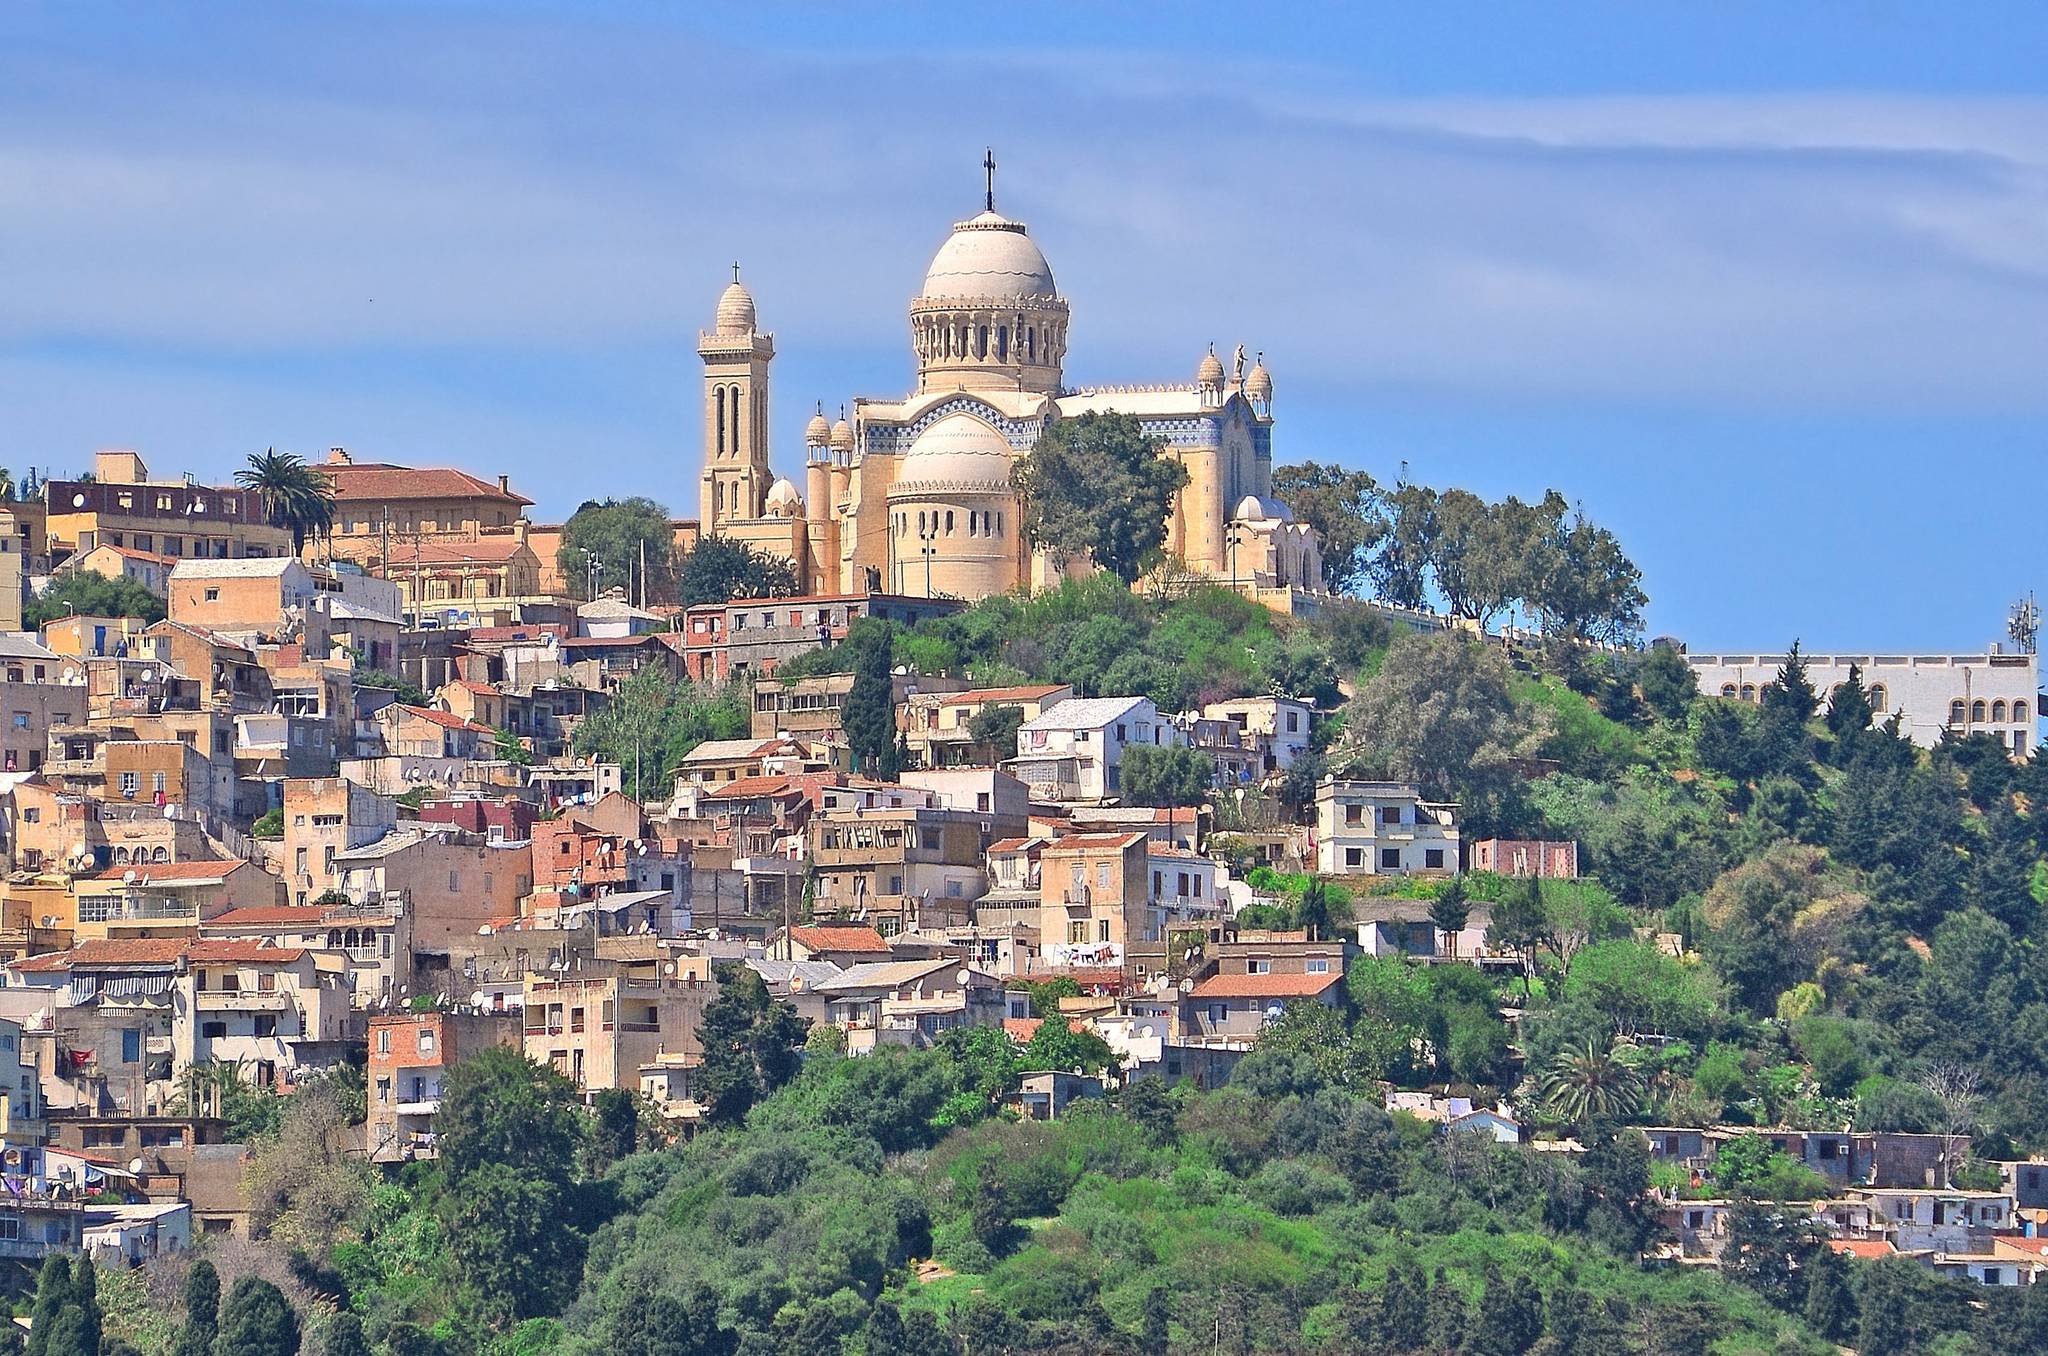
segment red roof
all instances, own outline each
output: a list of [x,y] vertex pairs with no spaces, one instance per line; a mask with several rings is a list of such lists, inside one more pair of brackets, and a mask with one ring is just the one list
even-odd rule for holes
[[707,794],[705,799],[751,798],[801,792],[801,788],[795,785],[792,777],[784,775],[743,777],[724,784]]
[[[1028,1043],[1047,1019],[1034,1017],[1022,1018],[1006,1018],[1003,1023],[1004,1032],[1019,1043]],[[1068,1029],[1078,1034],[1087,1032],[1087,1022],[1070,1017],[1067,1021]]]
[[1895,1250],[1888,1240],[1829,1239],[1829,1246],[1835,1253],[1866,1259],[1877,1259],[1891,1256]]
[[991,843],[987,850],[988,854],[1008,853],[1028,850],[1035,845],[1042,846],[1046,840],[1031,838],[1007,838]]
[[1068,690],[1068,685],[1034,685],[976,689],[945,695],[939,701],[940,706],[973,705],[1009,701],[1027,701],[1041,699],[1053,693]]
[[1048,846],[1055,850],[1075,850],[1101,848],[1126,848],[1136,843],[1146,841],[1147,834],[1133,831],[1124,833],[1108,832],[1074,833],[1053,840]]
[[95,939],[82,942],[67,951],[51,952],[17,961],[12,968],[25,973],[44,973],[64,971],[79,967],[161,966],[173,964],[182,957],[199,963],[291,963],[306,955],[305,947],[271,947],[255,938],[189,941],[182,939]]
[[501,564],[530,549],[525,541],[511,536],[494,536],[474,540],[420,541],[395,541],[387,562],[387,570],[415,565],[456,564],[474,562]]
[[1199,999],[1245,997],[1252,998],[1316,997],[1341,981],[1341,973],[1324,974],[1271,973],[1260,975],[1216,975],[1199,983],[1192,992],[1192,997]]
[[217,927],[294,927],[316,927],[323,923],[328,910],[317,906],[244,906],[235,908],[202,920],[202,929]]
[[449,713],[430,708],[398,703],[395,708],[448,729],[468,730],[486,733],[495,733],[492,727],[467,720]]
[[864,926],[825,926],[791,927],[790,936],[798,944],[813,951],[837,951],[882,954],[891,954],[891,947],[875,928]]
[[448,498],[482,498],[524,506],[532,504],[527,498],[501,490],[498,486],[454,468],[413,468],[383,463],[330,462],[312,468],[331,479],[336,501],[370,501]]
[[122,880],[130,873],[134,874],[138,883],[162,883],[182,881],[219,879],[248,864],[241,860],[221,859],[111,867],[99,873],[96,879],[114,881]]

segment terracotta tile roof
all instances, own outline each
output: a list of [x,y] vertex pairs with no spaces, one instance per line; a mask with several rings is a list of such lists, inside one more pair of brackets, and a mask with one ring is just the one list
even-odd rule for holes
[[97,875],[96,880],[121,881],[130,872],[134,873],[138,883],[211,880],[224,878],[227,874],[246,865],[244,861],[224,859],[109,867]]
[[16,961],[12,968],[22,973],[46,973],[66,971],[78,966],[167,965],[175,963],[187,944],[183,939],[95,939],[81,942],[69,950],[45,953]]
[[1038,700],[1057,692],[1068,690],[1068,684],[1036,685],[976,689],[945,695],[939,701],[940,706],[975,705],[997,702],[1014,702]]
[[81,942],[67,951],[46,953],[17,961],[12,968],[22,973],[54,973],[81,967],[168,966],[182,958],[201,963],[292,963],[306,955],[306,947],[271,947],[254,938],[199,940],[173,939],[98,939]]
[[1887,1240],[1829,1239],[1829,1246],[1836,1253],[1866,1259],[1876,1259],[1891,1256],[1894,1250],[1891,1243]]
[[1216,975],[1200,982],[1190,995],[1197,999],[1228,998],[1281,998],[1318,996],[1343,980],[1340,973],[1325,974],[1305,974],[1275,973],[1259,975]]
[[257,939],[203,939],[186,944],[185,956],[189,961],[205,963],[291,963],[301,959],[308,949],[301,947],[275,947],[267,945]]
[[99,549],[105,549],[123,557],[135,559],[156,564],[175,564],[179,558],[151,551],[146,551],[124,546],[104,545]]
[[1006,838],[992,842],[986,850],[989,855],[1030,850],[1034,846],[1042,845],[1047,840],[1028,838]]
[[424,719],[448,729],[465,729],[485,733],[495,733],[492,727],[467,720],[449,713],[430,708],[394,702],[394,708],[416,717]]
[[455,679],[450,685],[475,693],[487,695],[499,695],[499,689],[492,684],[476,682],[468,679]]
[[892,954],[889,944],[874,928],[865,926],[824,926],[791,927],[790,935],[796,943],[814,951],[822,950],[882,954]]
[[228,927],[317,927],[323,923],[328,910],[318,906],[245,906],[228,910],[201,921],[201,928]]
[[[1034,1017],[1026,1018],[1006,1018],[1003,1023],[1003,1028],[1006,1034],[1019,1043],[1028,1043],[1047,1019]],[[1069,1030],[1078,1034],[1087,1032],[1087,1023],[1079,1019],[1069,1018],[1067,1022]]]
[[311,468],[330,478],[336,501],[359,501],[480,498],[526,506],[533,501],[501,490],[496,485],[454,468],[414,468],[382,463],[324,463]]
[[449,540],[395,541],[390,552],[385,572],[388,576],[392,570],[418,565],[475,563],[502,564],[531,548],[517,537],[502,536],[470,540]]
[[1077,850],[1103,848],[1123,848],[1147,840],[1147,834],[1133,831],[1121,833],[1109,833],[1105,832],[1068,834],[1053,840],[1047,847],[1054,850]]
[[797,792],[801,792],[802,788],[796,785],[794,778],[785,775],[743,777],[724,784],[706,795],[705,799],[743,799]]

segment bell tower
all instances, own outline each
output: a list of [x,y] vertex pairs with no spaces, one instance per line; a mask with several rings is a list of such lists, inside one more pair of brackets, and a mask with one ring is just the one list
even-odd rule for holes
[[769,368],[774,356],[773,336],[756,332],[756,310],[750,293],[739,280],[739,264],[733,264],[733,280],[718,300],[713,329],[701,332],[698,351],[704,369],[705,391],[704,464],[700,495],[700,521],[704,534],[714,534],[724,523],[762,518],[773,477],[769,460]]

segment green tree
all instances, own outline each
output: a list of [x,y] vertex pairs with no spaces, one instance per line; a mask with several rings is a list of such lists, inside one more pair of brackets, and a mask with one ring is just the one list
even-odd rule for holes
[[1840,1344],[1852,1339],[1856,1329],[1856,1313],[1854,1292],[1849,1282],[1848,1262],[1830,1248],[1820,1247],[1814,1250],[1805,1263],[1806,1283],[1803,1301],[1803,1315],[1808,1326],[1830,1341]]
[[755,1103],[794,1078],[810,1020],[798,1017],[792,1007],[772,999],[760,975],[744,965],[726,964],[715,969],[721,991],[705,1008],[697,1034],[704,1054],[693,1081],[697,1099],[707,1107],[706,1118],[716,1125],[738,1122]]
[[1636,669],[1635,683],[1644,703],[1661,718],[1675,722],[1682,721],[1698,694],[1697,674],[1684,657],[1674,646],[1658,644],[1652,646]]
[[727,602],[734,599],[794,596],[801,591],[801,583],[791,561],[759,552],[747,544],[715,534],[702,537],[677,567],[676,602],[685,607]]
[[591,1133],[591,1151],[594,1164],[599,1171],[637,1151],[639,1146],[640,1110],[634,1095],[622,1089],[608,1088],[599,1090],[593,1100],[593,1121]]
[[31,1325],[26,1344],[27,1356],[45,1356],[50,1333],[59,1314],[68,1306],[77,1306],[72,1271],[68,1258],[56,1253],[47,1255],[39,1272],[34,1302],[31,1311]]
[[330,1319],[322,1333],[322,1356],[370,1356],[370,1351],[361,1320],[354,1313],[342,1312]]
[[1561,1052],[1546,1069],[1539,1092],[1546,1110],[1563,1121],[1582,1127],[1601,1121],[1626,1121],[1640,1109],[1646,1086],[1642,1075],[1613,1049],[1587,1045]]
[[574,1086],[557,1071],[529,1060],[516,1050],[492,1046],[462,1060],[448,1075],[435,1125],[439,1163],[450,1190],[458,1190],[470,1175],[492,1164],[566,1183],[583,1136],[583,1121]]
[[125,577],[112,578],[79,568],[61,570],[24,610],[24,625],[36,630],[52,621],[73,615],[94,617],[130,617],[151,624],[166,617],[165,601],[138,583]]
[[220,1324],[214,1356],[295,1356],[300,1345],[300,1320],[277,1286],[256,1276],[245,1276],[236,1281],[220,1311]]
[[497,1328],[528,1318],[557,1311],[574,1295],[580,1240],[571,1225],[571,1202],[566,1170],[558,1166],[554,1172],[526,1171],[507,1163],[488,1163],[471,1169],[445,1195],[446,1226],[461,1245],[452,1255],[465,1297],[477,1315]]
[[1271,484],[1274,496],[1287,505],[1298,520],[1311,526],[1318,535],[1326,585],[1332,592],[1354,593],[1368,581],[1368,569],[1373,553],[1388,529],[1381,507],[1381,493],[1371,475],[1332,464],[1308,462],[1273,469]]
[[1838,744],[1851,743],[1868,728],[1874,714],[1860,666],[1852,664],[1847,679],[1832,692],[1828,700],[1825,723]]
[[863,616],[850,627],[844,643],[851,658],[854,681],[841,710],[841,723],[854,759],[855,771],[893,781],[897,773],[897,733],[891,660],[894,629],[889,622]]
[[220,1285],[217,1269],[203,1257],[194,1261],[188,1272],[184,1288],[185,1320],[175,1347],[175,1356],[209,1356],[218,1331]]
[[574,741],[577,753],[622,766],[628,795],[644,800],[667,791],[672,770],[703,741],[744,737],[751,727],[751,696],[745,683],[733,682],[717,687],[673,680],[658,666],[650,665],[627,677],[604,706],[578,724]]
[[[598,565],[593,577],[598,593],[613,586],[623,588],[629,600],[644,596],[649,603],[669,602],[674,592],[672,558],[674,535],[667,508],[652,499],[637,496],[584,502],[563,526],[556,563],[574,598],[592,598],[593,562]],[[632,585],[637,578],[645,594],[636,593]]]
[[251,454],[246,468],[235,473],[234,480],[243,488],[257,492],[272,523],[291,532],[294,554],[302,554],[309,538],[315,538],[332,530],[335,508],[333,481],[293,453],[279,453],[273,448],[261,454]]
[[1497,951],[1510,951],[1516,956],[1523,986],[1523,1003],[1525,1007],[1533,1000],[1533,980],[1538,952],[1549,936],[1547,915],[1543,904],[1540,881],[1533,877],[1511,881],[1490,914],[1487,931],[1487,946]]
[[970,738],[997,762],[1014,756],[1017,750],[1017,734],[1025,719],[1023,707],[1003,704],[983,707],[969,720],[968,731]]
[[1167,747],[1144,745],[1126,749],[1119,768],[1119,796],[1125,804],[1166,808],[1201,805],[1215,782],[1216,771],[1214,759],[1199,750],[1184,746]]
[[1580,511],[1568,522],[1558,519],[1535,597],[1528,600],[1541,618],[1546,634],[1611,643],[1625,643],[1640,633],[1642,608],[1648,601],[1640,586],[1641,574],[1612,533],[1591,523]]
[[1444,884],[1430,903],[1428,915],[1434,929],[1443,935],[1445,953],[1455,957],[1457,936],[1463,932],[1469,920],[1471,910],[1464,883],[1461,879],[1454,878]]
[[1023,526],[1028,540],[1070,559],[1088,558],[1129,585],[1153,564],[1165,539],[1165,524],[1174,496],[1188,481],[1187,470],[1176,460],[1163,456],[1163,440],[1147,435],[1135,415],[1091,411],[1072,419],[1057,419],[1048,424],[1030,453],[1017,461],[1013,475],[1024,505]]
[[1511,694],[1507,664],[1497,651],[1455,631],[1397,637],[1378,670],[1347,707],[1342,742],[1332,757],[1350,773],[1415,783],[1430,800],[1464,800],[1469,819],[1496,820],[1519,779],[1515,760],[1534,751],[1547,731],[1542,720],[1519,713]]

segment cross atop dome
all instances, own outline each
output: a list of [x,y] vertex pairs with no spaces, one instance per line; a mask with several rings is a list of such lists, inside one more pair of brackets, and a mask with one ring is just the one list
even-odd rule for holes
[[997,166],[991,146],[985,150],[985,157],[982,163],[985,173],[985,211],[994,212],[993,183]]

